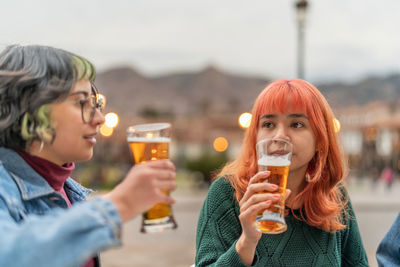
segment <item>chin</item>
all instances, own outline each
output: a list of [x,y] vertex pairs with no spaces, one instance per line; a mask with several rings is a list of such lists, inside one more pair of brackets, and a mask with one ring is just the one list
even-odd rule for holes
[[78,157],[75,158],[77,159],[73,161],[78,162],[83,162],[91,160],[93,156],[93,153],[89,153],[85,155],[81,155]]

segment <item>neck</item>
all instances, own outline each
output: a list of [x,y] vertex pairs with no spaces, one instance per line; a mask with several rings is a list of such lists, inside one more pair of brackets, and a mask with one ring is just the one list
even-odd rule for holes
[[39,141],[34,141],[31,145],[31,146],[27,148],[25,152],[29,153],[30,155],[38,157],[44,159],[53,163],[57,165],[61,166],[67,162],[61,162],[56,160],[56,157],[49,155],[49,154],[46,149],[46,144]]
[[306,180],[305,179],[306,169],[302,169],[289,173],[287,184],[287,188],[291,190],[291,194],[289,196],[286,201],[286,206],[291,207],[289,208],[297,209],[301,208],[303,206],[303,202],[300,198],[300,201],[294,202],[293,201],[298,194],[304,189],[307,184]]

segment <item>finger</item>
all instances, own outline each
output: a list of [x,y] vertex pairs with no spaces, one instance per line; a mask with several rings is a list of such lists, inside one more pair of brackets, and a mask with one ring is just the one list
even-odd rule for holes
[[248,201],[249,198],[255,194],[258,194],[264,192],[272,192],[270,193],[276,192],[279,188],[277,185],[269,183],[255,183],[257,184],[252,184],[248,186],[244,195],[241,201],[241,202],[245,202]]
[[248,201],[244,202],[240,207],[240,210],[241,212],[246,210],[253,206],[263,202],[270,201],[275,202],[279,200],[280,199],[280,195],[278,194],[264,193],[262,194],[256,194],[250,197]]
[[263,171],[256,173],[249,181],[249,185],[252,184],[260,182],[264,180],[270,176],[270,171]]
[[170,205],[175,204],[175,199],[168,195],[164,194],[163,194],[159,196],[159,202],[170,204]]
[[250,179],[245,192],[244,193],[242,199],[242,201],[247,201],[253,194],[258,193],[265,191],[273,192],[279,189],[277,185],[266,182],[262,183],[262,181],[268,178],[271,172],[270,171],[266,171],[264,172],[259,172],[256,174]]
[[176,189],[177,185],[175,181],[174,181],[156,180],[154,183],[155,187],[156,187],[161,190],[165,190],[172,191]]
[[176,180],[176,175],[175,171],[159,169],[153,169],[149,171],[149,176],[153,177],[155,179],[153,180],[158,180],[171,181]]
[[165,159],[161,160],[149,161],[141,163],[149,167],[161,169],[167,169],[175,171],[175,166],[170,160],[166,160]]
[[269,199],[268,201],[262,202],[252,206],[248,209],[242,213],[242,211],[239,217],[241,217],[244,219],[250,219],[253,221],[252,217],[253,218],[255,218],[256,215],[259,211],[264,210],[270,207],[272,203]]
[[280,187],[275,184],[274,184],[266,182],[262,182],[260,183],[252,184],[247,187],[246,191],[252,195],[256,193],[267,192],[274,192],[278,190],[279,188]]

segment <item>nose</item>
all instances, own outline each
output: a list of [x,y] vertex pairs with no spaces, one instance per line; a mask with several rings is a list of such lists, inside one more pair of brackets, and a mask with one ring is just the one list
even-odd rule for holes
[[287,128],[281,123],[279,123],[276,128],[276,130],[274,134],[274,138],[276,139],[280,139],[288,141],[290,141],[290,138],[288,134]]
[[91,123],[92,125],[96,126],[104,124],[105,120],[105,118],[103,114],[100,110],[96,108],[95,111],[95,113],[93,119]]

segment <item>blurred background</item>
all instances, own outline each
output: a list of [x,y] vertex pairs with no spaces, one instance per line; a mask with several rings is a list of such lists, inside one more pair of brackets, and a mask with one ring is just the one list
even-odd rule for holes
[[125,130],[130,125],[151,122],[171,122],[173,126],[171,157],[178,168],[178,189],[173,195],[178,199],[174,209],[179,228],[172,232],[155,235],[139,234],[139,218],[127,224],[124,230],[124,247],[103,253],[104,266],[188,266],[194,262],[195,232],[198,213],[206,195],[212,173],[240,153],[240,144],[250,119],[251,108],[256,97],[269,81],[281,78],[304,78],[318,87],[325,96],[335,112],[337,129],[349,158],[350,172],[347,183],[357,214],[360,228],[371,266],[377,266],[374,256],[377,245],[393,221],[400,208],[399,192],[400,144],[400,37],[398,33],[400,2],[396,0],[319,0],[243,1],[229,0],[209,1],[101,0],[67,1],[35,0],[16,0],[3,3],[0,19],[0,50],[11,44],[39,44],[59,47],[86,57],[96,65],[98,70],[96,85],[107,99],[107,121],[101,132],[93,161],[77,164],[74,177],[86,186],[96,189],[99,195],[117,184],[132,165],[132,158],[126,141]]

